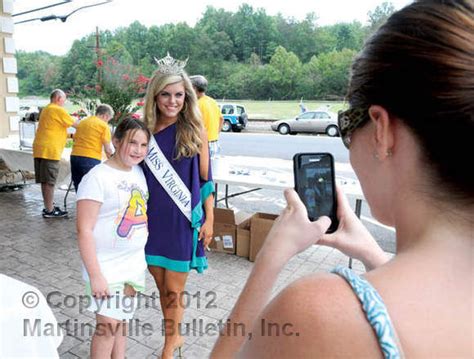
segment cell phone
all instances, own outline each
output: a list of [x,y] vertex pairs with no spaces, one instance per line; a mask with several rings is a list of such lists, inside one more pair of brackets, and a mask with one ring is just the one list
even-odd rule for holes
[[332,233],[338,228],[337,209],[337,200],[335,182],[334,159],[330,153],[298,153],[293,157],[294,171],[295,189],[305,206],[308,212],[308,216],[311,221],[317,220],[321,216],[328,216],[331,220],[331,225],[326,233]]

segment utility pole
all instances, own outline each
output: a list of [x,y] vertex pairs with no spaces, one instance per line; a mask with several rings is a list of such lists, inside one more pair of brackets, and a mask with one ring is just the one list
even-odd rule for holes
[[[99,30],[98,26],[96,26],[96,45],[95,49],[97,57],[97,85],[101,85],[102,81],[102,67],[103,65],[101,55],[100,41]],[[100,87],[96,86],[96,91],[98,92],[99,88]]]

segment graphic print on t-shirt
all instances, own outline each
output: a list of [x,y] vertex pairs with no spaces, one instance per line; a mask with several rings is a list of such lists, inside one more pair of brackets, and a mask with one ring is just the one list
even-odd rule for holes
[[135,229],[141,228],[147,224],[146,205],[146,197],[139,188],[135,187],[131,187],[130,197],[126,208],[119,217],[118,220],[117,233],[120,238],[126,239],[130,239],[132,234]]

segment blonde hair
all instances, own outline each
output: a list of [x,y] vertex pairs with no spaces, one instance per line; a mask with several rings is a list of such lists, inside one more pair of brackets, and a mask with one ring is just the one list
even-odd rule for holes
[[159,110],[155,98],[167,85],[183,82],[185,90],[185,99],[183,108],[178,115],[176,141],[176,159],[183,157],[192,157],[199,153],[202,147],[201,133],[204,130],[201,117],[197,103],[197,98],[192,85],[187,74],[183,70],[183,74],[165,74],[155,71],[149,83],[145,97],[144,114],[144,121],[149,130],[154,133],[157,122],[160,116]]

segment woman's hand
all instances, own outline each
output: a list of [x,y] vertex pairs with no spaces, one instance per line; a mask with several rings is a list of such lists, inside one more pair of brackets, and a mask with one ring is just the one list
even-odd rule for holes
[[287,261],[298,253],[306,249],[311,245],[317,243],[326,231],[331,222],[329,218],[324,216],[312,223],[308,218],[307,210],[296,192],[292,189],[288,189],[284,191],[287,202],[287,206],[276,220],[266,239],[264,244],[258,256],[270,255],[277,259]]
[[213,221],[206,219],[202,226],[201,227],[199,233],[199,240],[203,240],[203,244],[206,248],[210,243],[213,237]]
[[96,298],[104,298],[110,296],[108,285],[107,281],[104,276],[101,273],[94,277],[91,277],[90,280],[92,296]]
[[362,261],[368,270],[372,269],[387,262],[389,258],[377,243],[373,237],[359,219],[351,208],[346,197],[341,188],[337,185],[337,193],[338,209],[337,214],[339,221],[338,229],[333,234],[325,234],[319,242],[319,244],[329,246],[339,250],[348,256]]

